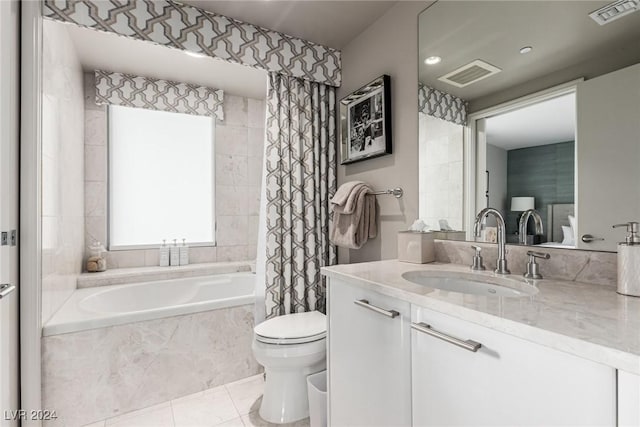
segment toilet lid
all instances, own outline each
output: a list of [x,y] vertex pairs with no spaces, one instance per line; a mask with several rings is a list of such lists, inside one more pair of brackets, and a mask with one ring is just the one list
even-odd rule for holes
[[259,341],[270,343],[280,343],[285,342],[292,343],[300,343],[309,342],[321,339],[326,335],[326,318],[324,314],[316,311],[311,312],[297,313],[285,315],[270,319],[257,325],[254,329],[256,336]]

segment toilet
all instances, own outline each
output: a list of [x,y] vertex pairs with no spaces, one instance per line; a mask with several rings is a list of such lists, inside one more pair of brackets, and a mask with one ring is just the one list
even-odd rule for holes
[[326,369],[326,316],[318,311],[310,312],[289,314],[270,319],[257,325],[254,329],[253,351],[256,359],[265,369],[266,379],[264,393],[259,411],[260,417],[266,421],[279,424],[293,422],[309,416],[306,377]]

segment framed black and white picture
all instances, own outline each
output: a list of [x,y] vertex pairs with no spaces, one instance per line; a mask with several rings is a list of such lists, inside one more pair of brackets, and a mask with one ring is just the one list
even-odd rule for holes
[[389,75],[383,75],[344,98],[340,102],[340,126],[341,164],[347,164],[392,153],[390,93],[390,79]]

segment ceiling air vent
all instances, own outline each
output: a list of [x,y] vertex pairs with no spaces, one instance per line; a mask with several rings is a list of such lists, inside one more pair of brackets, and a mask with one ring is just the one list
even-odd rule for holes
[[481,60],[475,60],[437,79],[460,88],[464,87],[498,73],[502,70]]
[[618,0],[590,13],[589,16],[600,25],[604,25],[626,15],[640,10],[640,0]]

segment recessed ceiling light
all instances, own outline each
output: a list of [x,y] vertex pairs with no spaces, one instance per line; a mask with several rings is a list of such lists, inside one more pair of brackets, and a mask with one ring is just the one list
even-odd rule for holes
[[441,57],[437,56],[429,56],[431,57],[427,57],[424,61],[425,64],[429,65],[433,65],[437,64],[441,62]]
[[202,53],[198,53],[189,51],[185,51],[185,53],[189,56],[196,58],[205,58],[206,56],[206,55]]
[[524,46],[526,47],[522,47],[519,51],[521,54],[525,54],[530,52],[534,49],[530,46]]

